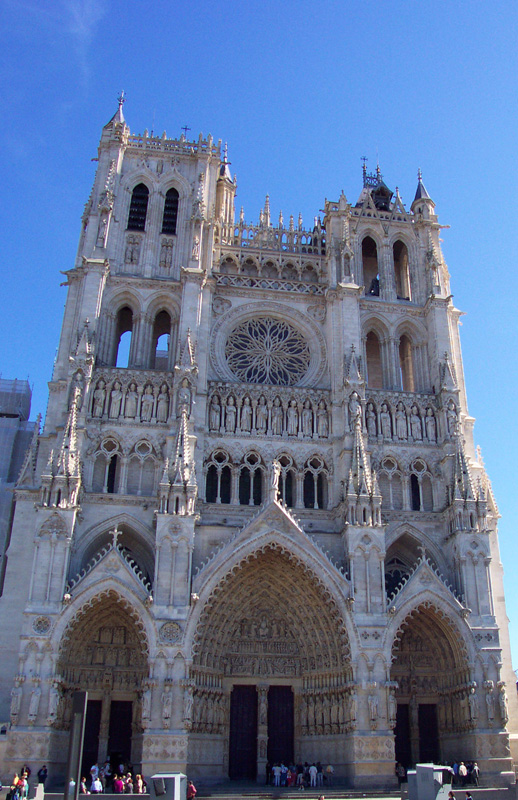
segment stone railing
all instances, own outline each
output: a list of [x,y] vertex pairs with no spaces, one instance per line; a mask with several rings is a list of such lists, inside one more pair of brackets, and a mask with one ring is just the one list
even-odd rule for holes
[[243,222],[236,225],[221,225],[216,234],[216,243],[234,247],[261,250],[273,250],[304,255],[325,255],[326,247],[324,230],[318,228],[313,231],[280,227],[276,228],[265,224],[257,226],[247,224]]
[[243,275],[221,274],[215,274],[217,286],[226,286],[244,288],[255,288],[282,291],[287,291],[313,295],[323,295],[325,290],[325,285],[315,283],[292,280],[259,277]]
[[173,399],[170,373],[158,371],[143,372],[139,370],[112,368],[100,368],[95,371],[91,386],[88,412],[92,420],[135,423],[139,422],[151,424],[168,423],[173,409]]
[[160,137],[150,135],[146,132],[143,134],[130,134],[127,138],[127,146],[131,148],[145,149],[165,152],[166,153],[186,153],[190,155],[208,154],[221,157],[221,144],[219,140],[216,146],[211,135],[205,140],[200,136],[197,141],[188,141],[183,135],[178,139],[167,139],[164,135]]
[[209,382],[208,423],[209,432],[220,434],[254,436],[270,436],[303,439],[327,439],[330,435],[330,391],[302,389],[261,385],[255,386],[215,382]]

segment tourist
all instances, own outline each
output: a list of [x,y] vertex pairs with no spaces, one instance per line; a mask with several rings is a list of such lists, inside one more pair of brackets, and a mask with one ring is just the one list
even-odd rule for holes
[[274,779],[274,786],[279,787],[280,785],[281,768],[279,764],[275,763],[272,770],[273,771]]
[[477,762],[474,762],[471,774],[472,781],[475,786],[479,786],[479,782],[480,770]]
[[317,761],[316,765],[317,769],[317,786],[323,786],[323,767],[320,761]]
[[135,777],[134,792],[138,794],[144,794],[146,791],[146,785],[141,774],[137,774]]
[[79,790],[81,794],[90,794],[90,793],[87,788],[86,779],[84,776],[81,780],[80,784],[80,788]]
[[38,771],[37,775],[39,784],[42,784],[44,788],[45,787],[45,783],[47,778],[48,772],[46,765],[44,764]]
[[195,786],[191,780],[188,780],[187,785],[187,800],[192,800],[196,797],[197,791],[196,787]]
[[450,790],[448,793],[448,800],[455,800],[455,797],[454,792]]
[[318,774],[316,766],[314,762],[309,768],[310,783],[310,787],[316,787],[317,783],[317,774]]
[[464,763],[465,762],[460,762],[458,769],[458,775],[461,782],[462,786],[466,786],[468,778],[468,773],[467,768]]
[[395,770],[398,781],[399,786],[400,788],[402,784],[405,780],[406,776],[406,771],[404,766],[399,762],[397,762],[396,766],[396,770]]
[[327,786],[333,786],[334,766],[330,763],[326,766],[325,774]]
[[465,800],[473,800],[472,796],[470,792],[471,791],[466,791],[465,794]]
[[120,774],[114,774],[113,779],[113,793],[123,793],[124,791],[124,783],[121,776],[118,775]]

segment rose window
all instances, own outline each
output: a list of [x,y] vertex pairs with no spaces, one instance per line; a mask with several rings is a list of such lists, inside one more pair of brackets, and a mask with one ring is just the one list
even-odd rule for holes
[[295,384],[302,379],[308,369],[310,361],[310,350],[307,342],[300,332],[284,321],[269,317],[263,317],[246,321],[235,328],[228,338],[225,347],[225,355],[229,367],[238,379],[247,383],[262,383],[287,386]]

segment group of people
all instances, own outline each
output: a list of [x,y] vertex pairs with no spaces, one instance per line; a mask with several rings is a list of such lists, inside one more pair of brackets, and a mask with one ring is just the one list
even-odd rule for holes
[[480,769],[476,761],[459,762],[455,761],[451,766],[453,777],[452,783],[455,785],[465,786],[469,784],[476,786],[479,786]]
[[121,794],[144,794],[148,792],[146,783],[140,773],[133,774],[132,765],[119,764],[117,772],[112,772],[110,761],[107,760],[104,765],[100,766],[95,764],[91,767],[89,779],[82,777],[80,785],[80,794],[94,794],[107,792]]
[[324,786],[324,781],[328,787],[333,785],[334,768],[332,764],[329,764],[324,768],[320,761],[310,764],[306,761],[288,766],[283,762],[277,762],[271,766],[268,762],[266,766],[266,781],[267,785],[273,785],[277,787],[296,787],[302,790],[308,787],[313,787]]
[[[26,764],[23,764],[19,772],[15,773],[9,789],[6,796],[6,800],[21,800],[28,797],[29,789],[29,780],[31,773],[30,767]],[[45,785],[48,773],[46,765],[43,765],[38,771],[37,775],[38,779],[38,783]]]

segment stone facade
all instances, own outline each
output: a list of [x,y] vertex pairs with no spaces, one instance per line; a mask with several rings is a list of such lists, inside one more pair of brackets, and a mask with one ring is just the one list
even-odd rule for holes
[[47,762],[55,775],[63,771],[73,689],[89,691],[88,754],[92,759],[119,752],[145,771],[181,769],[196,777],[264,776],[266,762],[278,757],[333,762],[337,776],[357,787],[392,785],[395,761],[477,759],[484,774],[498,781],[514,780],[512,744],[518,721],[497,540],[498,512],[480,455],[475,452],[464,384],[458,328],[434,205],[420,178],[410,210],[386,187],[380,172],[364,175],[359,202],[325,201],[324,217],[306,230],[301,220],[272,224],[268,198],[257,225],[233,220],[236,186],[220,143],[131,135],[121,105],[101,136],[96,179],[85,209],[77,258],[67,275],[68,295],[44,430],[34,440],[19,481],[4,594],[0,601],[0,719],[11,719],[1,754],[3,775],[30,757]]

